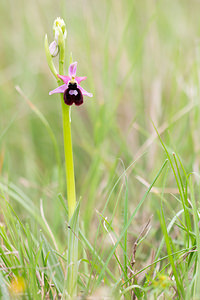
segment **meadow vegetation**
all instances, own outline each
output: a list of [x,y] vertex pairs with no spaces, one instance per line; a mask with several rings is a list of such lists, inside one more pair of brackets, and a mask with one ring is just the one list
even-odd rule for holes
[[[56,83],[48,68],[44,48],[44,37],[46,32],[51,42],[53,21],[58,15],[65,20],[68,31],[66,53],[68,63],[72,52],[74,61],[78,61],[78,76],[87,75],[87,80],[82,86],[93,93],[93,98],[84,98],[84,105],[72,108],[72,132],[77,199],[80,204],[78,245],[79,250],[78,299],[200,299],[200,269],[199,200],[200,185],[199,170],[200,163],[199,114],[200,88],[200,1],[149,0],[55,1],[0,0],[0,97],[1,101],[0,120],[0,299],[67,299],[66,283],[68,239],[69,230],[64,163],[62,120],[59,95],[48,96],[49,91],[56,88]],[[67,75],[68,64],[64,67]]]

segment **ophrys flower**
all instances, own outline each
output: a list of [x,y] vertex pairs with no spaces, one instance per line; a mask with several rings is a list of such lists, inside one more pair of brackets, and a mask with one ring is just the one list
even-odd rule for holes
[[75,62],[69,65],[68,76],[61,75],[57,74],[57,75],[64,83],[64,84],[53,90],[48,94],[51,95],[55,93],[63,93],[64,103],[71,106],[74,102],[75,105],[79,106],[84,103],[83,102],[83,95],[90,97],[94,96],[93,95],[82,88],[80,85],[81,82],[87,78],[85,77],[77,77],[76,74],[77,66],[77,62]]

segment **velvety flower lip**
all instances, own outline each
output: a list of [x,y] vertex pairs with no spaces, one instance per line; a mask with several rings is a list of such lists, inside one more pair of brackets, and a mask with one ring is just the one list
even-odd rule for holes
[[92,93],[89,93],[80,86],[80,83],[86,79],[88,77],[80,77],[76,76],[77,64],[77,62],[73,62],[75,63],[70,64],[68,71],[68,76],[61,75],[57,74],[58,78],[60,78],[64,83],[64,84],[53,90],[49,92],[49,96],[50,95],[57,93],[63,93],[64,95],[64,100],[67,105],[71,105],[75,102],[75,105],[79,105],[83,103],[83,95],[90,97],[93,97]]

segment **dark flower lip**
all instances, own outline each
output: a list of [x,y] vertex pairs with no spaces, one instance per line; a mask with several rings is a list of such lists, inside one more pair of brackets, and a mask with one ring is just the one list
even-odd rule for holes
[[79,105],[83,104],[83,96],[81,90],[78,88],[76,83],[73,83],[73,84],[69,82],[68,87],[65,91],[63,96],[65,104],[69,105],[70,107],[73,103],[77,106],[81,106]]
[[76,76],[77,62],[75,62],[69,65],[68,76],[61,75],[57,74],[57,76],[65,83],[52,91],[50,91],[49,95],[51,95],[55,93],[63,93],[64,101],[67,105],[72,105],[73,103],[78,106],[82,104],[83,102],[83,96],[93,97],[93,95],[82,88],[80,85],[81,82],[87,78],[85,77],[78,77]]

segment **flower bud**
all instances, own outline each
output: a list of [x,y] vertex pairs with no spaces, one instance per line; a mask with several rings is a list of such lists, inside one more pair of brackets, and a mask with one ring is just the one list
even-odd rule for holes
[[49,51],[52,57],[56,57],[58,55],[59,51],[59,47],[56,41],[53,41],[49,46]]
[[59,45],[60,41],[61,40],[66,39],[67,34],[66,27],[64,20],[59,17],[54,21],[53,28],[54,38],[58,45]]

